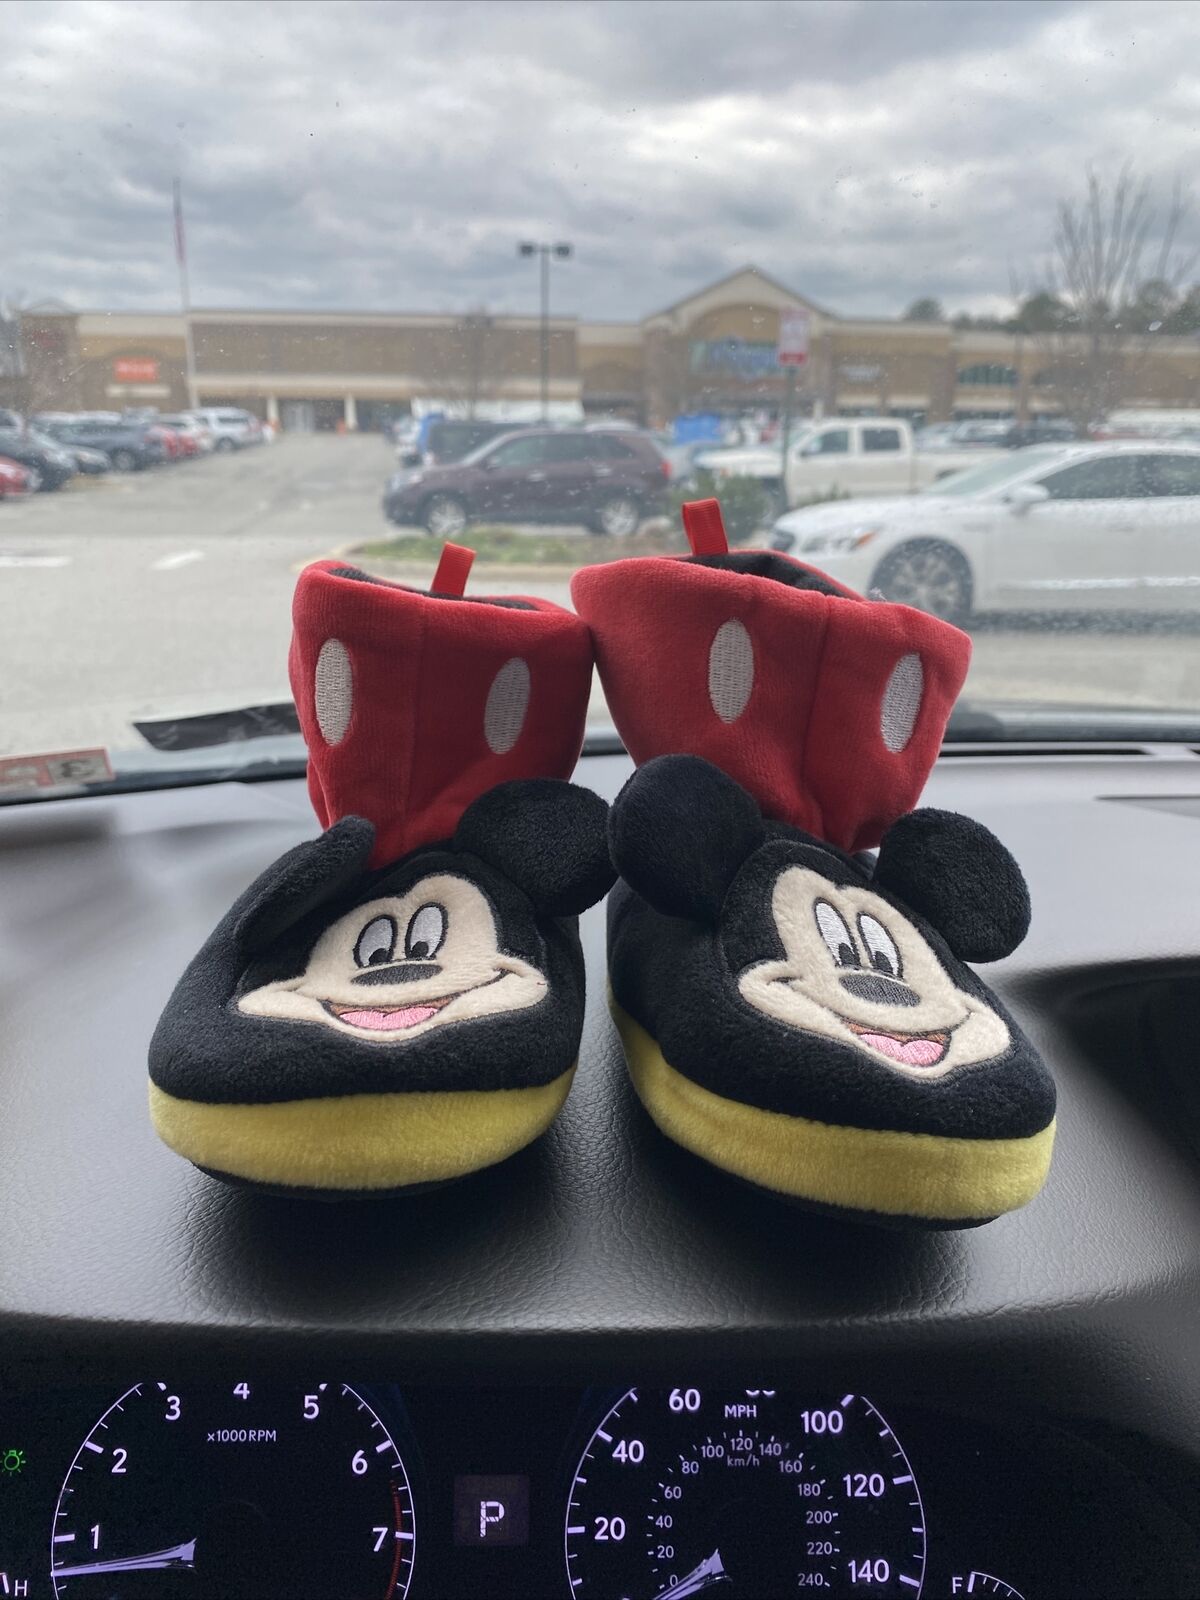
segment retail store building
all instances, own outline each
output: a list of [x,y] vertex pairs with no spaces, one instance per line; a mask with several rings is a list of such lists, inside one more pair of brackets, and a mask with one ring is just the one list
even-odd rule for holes
[[[658,425],[685,411],[712,410],[737,413],[779,405],[783,379],[774,359],[780,313],[801,306],[811,314],[811,357],[800,379],[799,409],[848,414],[886,412],[932,421],[961,417],[1028,417],[1056,410],[1047,380],[1045,352],[1034,337],[937,324],[842,317],[749,266],[639,321],[617,323],[556,316],[549,322],[548,392],[556,410],[619,415]],[[375,429],[384,419],[432,404],[469,412],[538,405],[541,381],[541,331],[536,318],[526,316],[197,310],[191,317],[198,403],[242,405],[288,429]],[[0,402],[36,409],[99,410],[149,405],[168,410],[186,405],[185,326],[180,315],[86,312],[28,317],[24,337],[34,354],[22,376],[0,374]],[[1200,406],[1200,339],[1157,337],[1124,404],[1180,409]]]

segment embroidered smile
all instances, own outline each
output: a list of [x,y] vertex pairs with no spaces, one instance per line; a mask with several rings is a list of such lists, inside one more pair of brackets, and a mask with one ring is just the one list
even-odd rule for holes
[[328,1013],[347,1026],[374,1032],[386,1032],[401,1031],[415,1027],[435,1016],[458,995],[453,995],[400,1007],[372,1008],[355,1005],[343,1005],[327,1001],[323,1002]]
[[882,1030],[843,1017],[846,1026],[865,1044],[891,1059],[908,1066],[927,1068],[935,1066],[944,1058],[950,1043],[950,1033],[946,1031],[917,1034],[905,1034]]

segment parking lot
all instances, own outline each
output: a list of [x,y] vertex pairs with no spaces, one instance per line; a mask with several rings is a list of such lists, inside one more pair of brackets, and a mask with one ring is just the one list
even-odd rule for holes
[[[377,436],[284,435],[272,445],[133,474],[76,480],[63,491],[0,504],[0,755],[99,745],[127,749],[138,745],[133,720],[245,706],[285,697],[290,595],[297,569],[307,561],[362,541],[388,538],[378,502],[393,456]],[[1043,621],[1019,627],[985,622],[977,631],[968,694],[972,700],[1190,711],[1200,707],[1200,659],[1195,626],[1082,624],[1077,619],[1068,630]],[[476,573],[476,586],[535,592],[566,603],[566,573],[553,567],[531,575],[498,569]]]

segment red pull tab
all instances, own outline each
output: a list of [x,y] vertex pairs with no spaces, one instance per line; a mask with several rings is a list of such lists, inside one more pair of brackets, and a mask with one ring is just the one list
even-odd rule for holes
[[447,542],[443,548],[431,586],[431,592],[451,596],[463,596],[475,555],[472,549]]
[[714,498],[684,503],[680,508],[685,532],[694,555],[716,555],[728,553],[728,543],[719,502]]

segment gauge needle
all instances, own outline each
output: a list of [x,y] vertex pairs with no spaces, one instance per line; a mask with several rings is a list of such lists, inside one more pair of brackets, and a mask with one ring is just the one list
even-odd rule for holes
[[653,1600],[682,1600],[688,1596],[694,1595],[713,1584],[723,1581],[731,1581],[724,1567],[718,1550],[695,1567],[691,1572],[657,1595]]
[[194,1566],[196,1539],[167,1549],[142,1555],[53,1568],[53,1576],[57,1578],[145,1570],[162,1570],[190,1568]]

